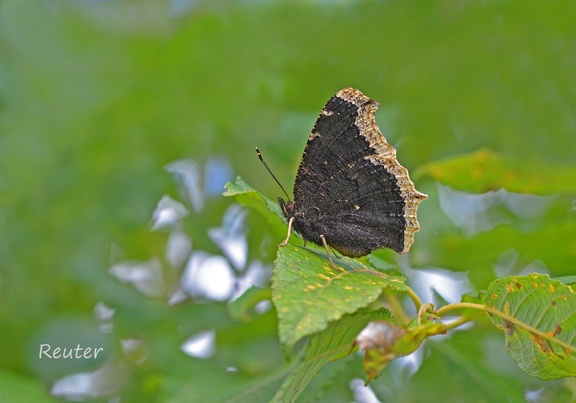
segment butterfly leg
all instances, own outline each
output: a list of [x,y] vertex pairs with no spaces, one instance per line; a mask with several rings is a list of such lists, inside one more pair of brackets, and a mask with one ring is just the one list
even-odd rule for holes
[[324,236],[325,235],[320,235],[320,239],[321,238],[327,254],[327,256],[331,264],[332,268],[336,270],[342,271],[344,270],[335,266],[333,260],[332,260],[328,245]]
[[291,234],[292,224],[294,220],[294,216],[289,219],[288,226],[288,231],[287,236],[285,240],[278,245],[281,247],[286,246],[289,240]]

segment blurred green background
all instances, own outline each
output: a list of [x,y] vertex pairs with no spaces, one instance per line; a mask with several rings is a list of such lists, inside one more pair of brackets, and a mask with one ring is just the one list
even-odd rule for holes
[[[417,189],[431,195],[418,211],[421,225],[411,256],[399,262],[417,269],[436,267],[466,273],[475,289],[483,289],[496,276],[528,269],[557,276],[573,274],[576,255],[574,199],[576,180],[566,174],[566,190],[544,199],[526,196],[526,200],[543,206],[539,214],[524,211],[503,194],[483,207],[491,219],[487,226],[466,231],[450,214],[450,203],[442,203],[460,189],[479,194],[531,179],[525,172],[574,172],[576,158],[576,3],[569,1],[267,1],[56,1],[2,0],[0,10],[0,402],[53,401],[56,394],[67,398],[124,401],[221,401],[233,396],[239,401],[267,401],[282,382],[286,365],[277,337],[274,311],[268,307],[249,314],[236,314],[228,307],[229,293],[217,298],[183,283],[182,276],[205,273],[190,262],[214,262],[215,273],[232,274],[236,291],[248,273],[259,273],[260,286],[266,286],[277,243],[283,238],[256,215],[228,209],[232,202],[220,196],[225,182],[239,175],[272,199],[281,192],[254,155],[258,145],[283,185],[291,187],[303,148],[319,111],[330,96],[345,86],[356,87],[382,104],[376,118],[383,133],[397,149],[400,162],[412,172]],[[569,381],[541,382],[522,373],[504,351],[504,336],[482,321],[472,329],[426,345],[420,365],[392,366],[370,388],[381,401],[414,402],[438,396],[439,401],[568,401],[575,398],[576,385]],[[491,187],[477,188],[466,174],[447,188],[425,169],[428,164],[474,153],[482,149],[493,150],[510,162],[514,175],[497,175]],[[360,357],[354,356],[330,365],[302,397],[302,401],[370,401],[350,379],[363,379]],[[56,346],[103,346],[105,354],[95,359],[38,359],[38,348],[43,342]],[[213,335],[214,347],[203,358],[183,347],[199,334]],[[236,260],[218,241],[218,232],[238,241],[247,255]],[[77,374],[92,374],[91,386],[82,388]],[[548,196],[536,182],[529,193]],[[157,208],[165,195],[172,209]],[[395,263],[396,255],[384,251],[380,256]],[[164,222],[158,215],[182,212]]]

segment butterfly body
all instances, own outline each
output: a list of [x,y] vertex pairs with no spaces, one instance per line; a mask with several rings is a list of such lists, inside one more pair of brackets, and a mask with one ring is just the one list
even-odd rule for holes
[[417,204],[428,196],[416,191],[408,175],[408,171],[397,162],[395,149],[388,144],[376,125],[374,115],[379,104],[362,94],[359,90],[348,87],[335,94],[324,107],[310,135],[299,167],[294,187],[294,201],[279,201],[286,218],[292,221],[292,226],[305,240],[321,245],[323,236],[329,246],[346,256],[355,257],[363,256],[380,247],[386,247],[401,253],[407,252],[413,241],[413,235],[419,228],[416,216]]

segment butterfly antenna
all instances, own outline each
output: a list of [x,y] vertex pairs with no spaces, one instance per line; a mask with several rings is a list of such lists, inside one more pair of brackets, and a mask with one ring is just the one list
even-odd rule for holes
[[256,151],[259,158],[262,163],[267,170],[277,183],[280,187],[286,196],[289,201],[290,199],[290,198],[285,190],[279,181],[268,166],[264,160],[258,147],[256,147]]

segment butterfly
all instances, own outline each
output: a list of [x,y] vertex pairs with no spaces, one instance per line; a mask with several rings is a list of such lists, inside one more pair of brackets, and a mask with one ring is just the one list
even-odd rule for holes
[[281,245],[287,244],[292,229],[297,232],[306,240],[325,247],[329,258],[328,246],[346,256],[353,257],[364,256],[381,247],[387,247],[399,253],[406,253],[414,241],[414,233],[420,229],[416,215],[418,204],[428,196],[416,190],[407,170],[396,160],[396,150],[388,143],[375,122],[375,112],[380,105],[355,88],[347,87],[332,96],[321,111],[307,142],[299,167],[294,185],[293,200],[278,199],[283,212],[288,221],[288,236]]

